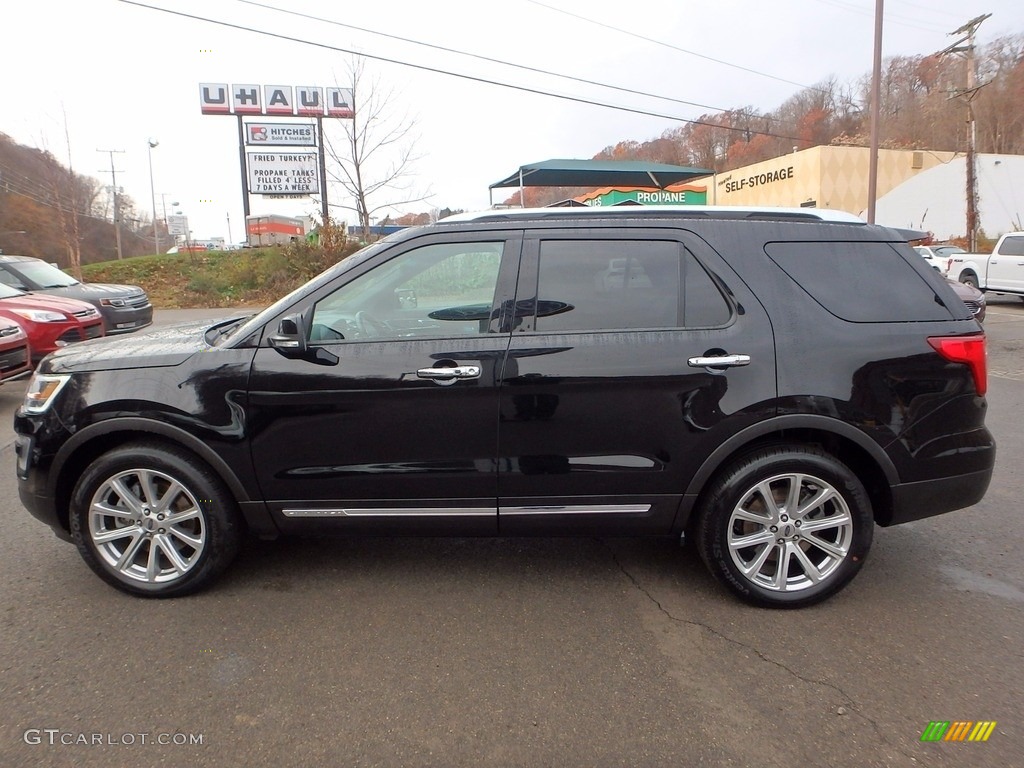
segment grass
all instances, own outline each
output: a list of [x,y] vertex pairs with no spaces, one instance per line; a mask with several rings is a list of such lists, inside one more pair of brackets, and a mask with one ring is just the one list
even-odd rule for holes
[[100,282],[138,285],[147,291],[154,306],[158,308],[176,308],[267,305],[356,250],[356,243],[332,249],[325,249],[302,243],[295,243],[286,247],[153,255],[91,264],[82,266],[83,277],[86,282]]

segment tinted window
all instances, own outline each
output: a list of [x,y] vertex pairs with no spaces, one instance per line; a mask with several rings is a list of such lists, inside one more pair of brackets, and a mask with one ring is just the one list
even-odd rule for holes
[[1024,237],[1006,237],[1003,241],[1000,251],[1001,255],[1019,256],[1024,254]]
[[935,291],[890,245],[883,243],[801,242],[797,243],[770,243],[765,246],[766,252],[789,276],[829,312],[845,320],[856,322],[884,322],[942,320],[951,318],[950,312],[938,302]]
[[709,275],[678,242],[609,240],[595,241],[548,240],[541,243],[538,284],[539,307],[536,328],[543,332],[719,326],[730,318],[730,306]]
[[436,244],[418,248],[397,256],[342,286],[316,304],[311,325],[311,341],[333,341],[372,338],[447,337],[487,332],[504,242],[478,243]]

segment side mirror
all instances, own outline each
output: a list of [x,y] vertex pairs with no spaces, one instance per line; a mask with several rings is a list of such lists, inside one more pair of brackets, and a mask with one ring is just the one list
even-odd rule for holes
[[270,336],[268,340],[269,345],[285,357],[291,359],[303,358],[307,355],[308,349],[305,322],[301,314],[287,316],[280,321],[277,332]]
[[338,364],[339,358],[328,350],[320,346],[309,346],[307,329],[308,325],[306,314],[296,314],[287,316],[280,321],[277,332],[268,338],[269,345],[285,358],[292,359],[303,359],[318,365],[331,366]]

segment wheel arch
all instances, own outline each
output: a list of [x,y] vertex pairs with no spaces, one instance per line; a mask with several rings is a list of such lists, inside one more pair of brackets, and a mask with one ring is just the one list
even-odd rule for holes
[[60,449],[54,459],[50,475],[50,495],[54,499],[59,520],[65,531],[69,529],[69,506],[75,484],[82,473],[97,457],[110,450],[133,440],[144,439],[155,440],[186,450],[208,465],[227,487],[239,505],[244,507],[251,500],[244,486],[225,461],[197,437],[173,425],[142,418],[116,418],[90,425],[75,433]]
[[724,442],[707,457],[687,487],[676,526],[682,531],[695,519],[691,512],[699,508],[703,496],[719,473],[744,455],[771,445],[788,444],[819,446],[845,464],[860,478],[868,493],[876,523],[884,525],[891,518],[893,506],[892,489],[899,481],[898,473],[891,459],[880,445],[855,427],[823,416],[811,415],[789,415],[770,419],[744,429]]

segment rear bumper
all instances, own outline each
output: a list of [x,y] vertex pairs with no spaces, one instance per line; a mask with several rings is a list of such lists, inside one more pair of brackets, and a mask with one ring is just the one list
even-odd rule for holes
[[991,467],[984,470],[938,479],[897,485],[892,488],[893,509],[891,519],[878,521],[881,526],[896,525],[953,511],[974,505],[982,499],[990,483],[993,471]]

